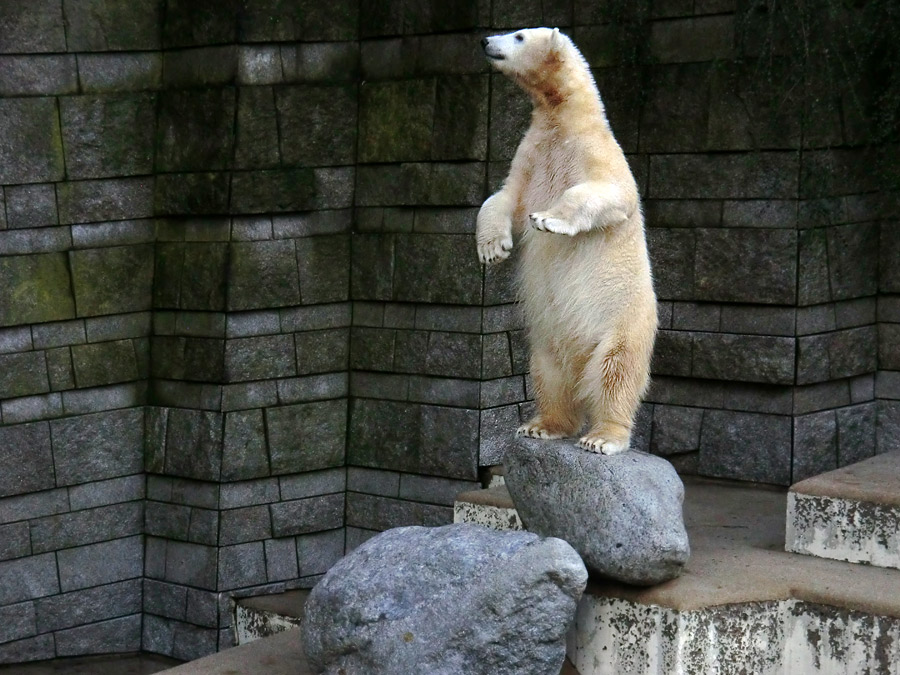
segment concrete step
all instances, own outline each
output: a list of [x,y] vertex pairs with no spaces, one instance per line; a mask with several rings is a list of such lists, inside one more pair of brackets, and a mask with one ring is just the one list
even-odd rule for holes
[[505,468],[501,465],[493,465],[491,466],[485,467],[481,470],[483,473],[482,475],[483,485],[488,488],[499,487],[505,485]]
[[805,480],[792,486],[788,494],[786,537],[786,550],[819,557],[900,569],[900,452],[882,454],[855,464]]
[[[208,656],[165,671],[167,675],[315,675],[304,655],[299,630],[289,630]],[[566,661],[559,675],[579,675],[570,662]]]
[[241,598],[235,600],[233,623],[236,645],[241,645],[288,630],[299,627],[302,621],[305,603],[310,591],[306,589],[299,589],[276,594]]
[[[725,673],[753,673],[757,675],[787,675],[869,673],[900,674],[900,572],[784,552],[784,523],[787,495],[782,489],[685,477],[685,518],[693,553],[681,578],[647,589],[592,578],[578,608],[575,624],[569,635],[569,656],[580,675],[651,675]],[[478,491],[478,501],[468,501],[460,513],[480,513],[486,507],[510,509],[504,498],[488,503],[499,492]]]
[[315,675],[304,656],[299,630],[289,630],[216,653],[165,671],[166,675]]
[[459,495],[454,504],[454,522],[477,524],[497,530],[522,530],[523,526],[505,484],[498,485],[500,486],[466,492]]

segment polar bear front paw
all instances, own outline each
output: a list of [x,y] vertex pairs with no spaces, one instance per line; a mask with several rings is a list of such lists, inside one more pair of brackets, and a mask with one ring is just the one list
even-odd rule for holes
[[478,243],[477,248],[479,259],[482,264],[489,264],[501,261],[508,258],[513,247],[513,239],[509,236],[501,238],[495,238],[483,243]]
[[614,455],[628,450],[628,442],[615,441],[594,435],[589,435],[581,438],[576,445],[582,449],[599,454],[608,455]]
[[551,216],[547,213],[543,212],[539,212],[528,215],[533,228],[540,231],[555,233],[556,234],[573,235],[577,233],[577,229],[572,226],[568,221]]

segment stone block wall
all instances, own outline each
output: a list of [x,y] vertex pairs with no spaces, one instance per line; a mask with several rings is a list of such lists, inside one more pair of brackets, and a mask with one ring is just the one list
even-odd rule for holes
[[869,456],[876,451],[875,373],[878,369],[876,302],[879,276],[878,243],[880,225],[896,207],[888,201],[864,115],[872,110],[872,62],[855,35],[837,29],[846,23],[860,28],[877,16],[873,11],[807,3],[694,3],[691,12],[677,3],[651,3],[628,11],[643,39],[636,55],[604,50],[598,27],[573,28],[596,72],[612,123],[641,183],[660,308],[660,333],[654,358],[654,382],[643,414],[640,441],[650,451],[668,456],[682,470],[718,477],[786,484]]
[[515,302],[514,261],[482,270],[472,239],[478,206],[501,183],[528,119],[529,101],[485,63],[477,43],[486,34],[529,25],[557,25],[572,35],[593,68],[616,136],[629,157],[643,196],[660,309],[653,387],[639,418],[635,446],[668,457],[682,472],[782,484],[900,446],[900,241],[893,166],[880,163],[897,137],[882,133],[891,111],[878,68],[898,55],[871,27],[894,26],[882,3],[746,3],[741,0],[606,2],[278,0],[6,0],[0,7],[0,619],[0,663],[140,648],[190,659],[229,645],[229,597],[310,585],[345,551],[389,526],[449,523],[455,494],[477,485],[480,468],[500,462],[515,427],[532,412],[526,335]]
[[878,329],[878,353],[879,371],[876,378],[877,416],[877,447],[879,452],[900,450],[900,222],[895,219],[881,223],[880,238],[881,273],[879,280],[879,294],[877,307]]
[[143,86],[118,87],[89,79],[90,66],[77,56],[93,27],[65,21],[63,2],[14,2],[0,7],[0,178],[3,207],[0,221],[0,567],[0,663],[42,659],[101,651],[140,650],[144,567],[144,406],[148,401],[155,231],[152,180],[156,93]]
[[[885,283],[897,265],[895,170],[881,155],[884,83],[877,80],[878,61],[898,59],[884,38],[898,22],[880,3],[854,8],[834,4],[728,2],[548,3],[470,3],[445,30],[466,32],[433,36],[434,25],[379,15],[362,36],[359,159],[351,293],[355,302],[351,349],[351,413],[348,464],[367,469],[348,482],[348,531],[356,542],[387,526],[432,522],[442,503],[436,481],[473,480],[475,447],[479,466],[499,463],[514,428],[531,413],[526,337],[514,303],[513,264],[490,267],[480,277],[470,250],[477,203],[498,188],[529,118],[530,104],[511,82],[487,69],[465,40],[481,34],[530,25],[558,25],[572,35],[591,65],[616,135],[632,164],[643,198],[661,316],[652,388],[638,420],[635,446],[667,457],[683,472],[785,485],[897,446],[898,396],[889,364],[892,307]],[[406,472],[419,469],[435,477],[429,510],[401,492]],[[439,102],[465,77],[469,92],[484,91],[448,121]],[[376,503],[389,518],[371,515]]]
[[419,35],[442,29],[470,30],[484,22],[483,9],[472,4],[460,17],[434,16],[404,23],[391,16],[373,16],[366,22],[361,51],[359,158],[352,256],[351,294],[355,302],[350,344],[351,402],[348,454],[349,473],[347,523],[351,546],[378,530],[402,524],[450,522],[454,495],[473,486],[479,466],[479,424],[483,305],[482,270],[471,252],[474,218],[484,193],[489,80],[478,56],[468,47],[472,34]]
[[12,0],[0,8],[0,430],[0,614],[0,663],[100,652],[148,650],[188,659],[231,645],[229,597],[311,585],[344,551],[350,302],[350,245],[355,167],[358,51],[356,3],[339,2],[308,12],[315,3],[224,3]]
[[156,222],[149,402],[145,429],[147,485],[143,649],[190,659],[230,645],[230,597],[312,585],[344,552],[349,338],[352,310],[349,300],[350,246],[356,147],[356,3],[338,2],[310,13],[313,3],[226,3],[216,7],[169,1],[161,18],[162,74],[156,120],[153,205]]

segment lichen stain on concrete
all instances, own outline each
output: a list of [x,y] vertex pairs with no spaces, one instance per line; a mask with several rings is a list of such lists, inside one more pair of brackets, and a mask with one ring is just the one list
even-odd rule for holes
[[283,616],[265,611],[252,609],[237,605],[235,611],[234,621],[235,629],[235,640],[238,645],[299,627],[301,623],[301,618]]
[[789,493],[786,550],[821,557],[884,567],[900,568],[900,510],[892,506],[826,497]]
[[896,675],[900,670],[900,620],[793,600],[728,605],[683,612],[662,607],[638,605],[624,600],[585,596],[579,606],[575,623],[569,637],[569,657],[582,675],[692,675],[712,673],[719,675],[801,675],[823,674]]
[[520,531],[525,529],[516,510],[480,504],[474,504],[463,502],[456,502],[454,506],[454,522],[459,523],[461,522],[480,525],[493,529],[503,531]]

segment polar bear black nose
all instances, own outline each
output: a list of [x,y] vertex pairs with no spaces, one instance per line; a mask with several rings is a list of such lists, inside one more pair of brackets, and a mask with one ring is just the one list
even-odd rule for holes
[[485,48],[488,46],[489,41],[490,40],[486,37],[481,40],[482,47]]

